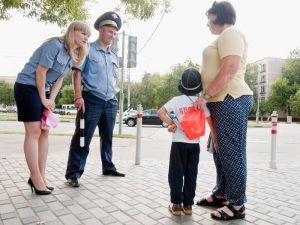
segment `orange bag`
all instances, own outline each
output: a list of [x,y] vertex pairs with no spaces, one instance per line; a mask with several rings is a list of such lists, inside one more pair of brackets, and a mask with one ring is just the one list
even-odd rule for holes
[[190,107],[184,115],[180,122],[180,125],[186,135],[188,139],[192,140],[201,137],[199,136],[204,136],[205,132],[205,119],[206,119],[204,110],[202,109],[198,109],[195,107]]

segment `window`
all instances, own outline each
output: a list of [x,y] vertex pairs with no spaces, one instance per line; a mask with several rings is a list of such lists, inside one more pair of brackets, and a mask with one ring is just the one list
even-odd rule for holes
[[260,72],[266,72],[266,64],[261,64],[260,67]]

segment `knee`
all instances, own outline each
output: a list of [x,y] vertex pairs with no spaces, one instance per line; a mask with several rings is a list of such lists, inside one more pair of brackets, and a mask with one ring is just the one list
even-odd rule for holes
[[39,138],[41,134],[41,129],[33,128],[29,129],[27,129],[26,132],[25,136],[28,138],[33,139],[39,139]]
[[41,130],[40,134],[40,138],[48,138],[49,132],[49,130]]

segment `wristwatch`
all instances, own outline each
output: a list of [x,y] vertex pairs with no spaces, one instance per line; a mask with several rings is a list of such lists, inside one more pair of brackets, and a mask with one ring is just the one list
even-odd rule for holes
[[203,92],[201,96],[203,99],[207,100],[211,98],[211,96],[204,92]]

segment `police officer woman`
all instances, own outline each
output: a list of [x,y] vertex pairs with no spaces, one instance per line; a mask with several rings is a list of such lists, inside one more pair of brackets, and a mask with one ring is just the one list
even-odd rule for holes
[[30,176],[28,183],[31,187],[32,191],[39,195],[49,195],[54,188],[48,185],[45,173],[48,148],[48,130],[41,130],[41,121],[43,110],[46,109],[54,111],[55,105],[55,99],[62,85],[63,80],[70,68],[71,63],[79,65],[85,57],[88,51],[88,38],[90,35],[90,28],[85,24],[78,21],[74,21],[69,26],[66,32],[63,36],[50,38],[41,45],[33,54],[22,70],[18,75],[14,87],[14,95],[18,111],[18,120],[23,121],[25,129],[24,152],[28,167],[30,171]]

